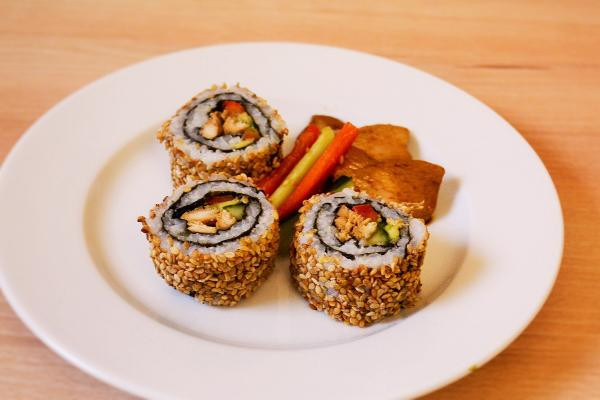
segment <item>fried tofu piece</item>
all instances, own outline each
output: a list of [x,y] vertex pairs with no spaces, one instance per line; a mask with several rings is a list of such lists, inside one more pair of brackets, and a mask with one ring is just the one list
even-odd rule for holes
[[[335,180],[342,176],[347,176],[352,178],[355,190],[368,193],[369,195],[387,200],[406,204],[408,212],[414,217],[429,221],[436,207],[439,189],[445,172],[443,167],[421,160],[406,159],[393,145],[383,146],[376,146],[373,142],[372,151],[369,153],[353,145],[345,156],[344,160],[334,173]],[[371,154],[377,154],[379,158],[372,158]]]
[[[352,147],[360,149],[367,153],[371,157],[379,161],[388,160],[408,160],[413,159],[408,150],[409,130],[403,127],[387,124],[377,124],[360,127],[359,134]],[[313,115],[310,122],[321,129],[326,126],[328,126],[335,130],[339,129],[343,126],[343,122],[337,118],[325,115]]]
[[362,150],[368,155],[374,159],[380,161],[388,161],[411,160],[412,158],[408,150],[409,130],[403,127],[387,124],[376,124],[362,127],[358,130],[359,134],[352,146]]
[[310,123],[316,125],[320,129],[321,129],[327,126],[331,127],[334,130],[340,129],[344,123],[340,120],[334,117],[329,116],[325,115],[312,115]]
[[352,145],[346,154],[345,154],[341,163],[336,169],[334,173],[334,178],[336,179],[341,176],[346,176],[351,177],[354,175],[360,174],[360,170],[373,164],[376,160],[371,157],[364,151],[353,146]]
[[336,170],[333,176],[337,179],[342,176],[347,176],[352,178],[355,190],[368,193],[369,195],[400,203],[407,203],[409,213],[414,217],[429,221],[435,209],[440,185],[445,172],[443,167],[422,160],[386,161],[381,161],[373,159],[362,150],[352,147],[346,155],[344,161]]
[[[372,196],[400,203],[404,203],[412,216],[429,221],[435,209],[439,190],[445,171],[443,167],[421,160],[413,160],[408,148],[410,133],[406,128],[389,124],[375,124],[361,127],[357,138],[334,173],[334,179],[344,176],[352,178],[355,190],[365,192]],[[324,115],[313,115],[310,122],[321,128],[329,126],[335,130],[339,129],[343,126],[343,122],[336,118]]]

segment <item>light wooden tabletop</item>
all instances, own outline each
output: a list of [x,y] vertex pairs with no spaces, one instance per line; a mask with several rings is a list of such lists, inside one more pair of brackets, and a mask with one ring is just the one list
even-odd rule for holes
[[[173,1],[169,2],[122,1],[7,1],[0,2],[0,94],[3,100],[0,109],[0,159],[4,159],[20,135],[51,106],[71,92],[113,70],[162,53],[215,43],[269,40],[311,42],[351,48],[377,54],[415,66],[456,84],[494,108],[517,128],[542,158],[558,188],[565,219],[565,246],[563,263],[555,288],[538,316],[520,337],[495,359],[465,378],[426,397],[431,399],[600,398],[600,185],[597,181],[600,171],[600,3],[593,1],[402,2],[345,0],[276,2]],[[0,399],[86,398],[91,399],[132,397],[83,373],[49,350],[25,326],[0,296]]]

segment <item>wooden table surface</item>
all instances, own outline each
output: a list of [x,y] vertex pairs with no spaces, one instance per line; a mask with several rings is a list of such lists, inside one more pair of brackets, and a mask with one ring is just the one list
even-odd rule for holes
[[[155,55],[187,48],[225,42],[279,40],[319,43],[357,49],[407,63],[454,83],[494,108],[517,128],[540,155],[553,178],[562,203],[565,222],[565,253],[556,285],[543,309],[522,335],[495,359],[465,378],[426,397],[430,399],[600,398],[600,186],[598,182],[600,165],[600,1],[496,1],[409,2],[344,0],[279,2],[274,1],[183,1],[161,2],[135,1],[5,1],[0,2],[0,94],[3,100],[0,109],[0,160],[4,158],[21,134],[50,107],[71,92],[113,70]],[[132,397],[94,379],[62,360],[32,335],[1,296],[0,301],[0,399],[42,399],[53,398],[122,399]]]

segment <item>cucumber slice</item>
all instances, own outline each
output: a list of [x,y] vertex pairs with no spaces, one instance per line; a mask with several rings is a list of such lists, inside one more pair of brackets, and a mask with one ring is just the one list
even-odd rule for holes
[[395,243],[399,240],[400,232],[399,225],[387,224],[383,227],[384,230],[387,234],[389,238],[390,242]]
[[249,125],[247,126],[251,126],[254,122],[251,116],[246,112],[242,113],[240,113],[237,117],[237,121]]
[[241,141],[233,145],[232,148],[238,150],[236,149],[241,149],[246,147],[252,144],[257,140],[255,139],[244,139],[246,140],[241,140]]
[[231,205],[224,207],[224,210],[228,211],[237,221],[239,221],[244,218],[245,210],[246,206],[243,204],[234,204],[236,205]]
[[375,232],[367,241],[368,244],[371,245],[383,246],[388,245],[390,240],[387,233],[386,232],[380,225]]
[[241,200],[238,198],[234,198],[234,199],[218,203],[212,205],[221,209],[231,206],[241,203]]

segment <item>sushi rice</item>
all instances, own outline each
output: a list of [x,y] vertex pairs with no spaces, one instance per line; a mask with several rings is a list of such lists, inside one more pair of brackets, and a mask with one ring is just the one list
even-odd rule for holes
[[[420,272],[428,237],[426,226],[422,220],[410,217],[400,204],[389,203],[371,198],[365,194],[346,189],[340,193],[315,195],[305,202],[300,211],[300,216],[296,225],[290,259],[290,271],[297,288],[314,309],[324,311],[331,317],[352,325],[366,326],[416,304],[421,287]],[[399,237],[395,243],[379,244],[369,244],[354,239],[340,240],[335,220],[341,206],[352,207],[357,205],[369,205],[383,219],[400,221]]]
[[[280,164],[282,139],[288,132],[286,125],[276,110],[269,106],[267,102],[249,90],[238,85],[229,87],[225,85],[220,87],[214,86],[201,92],[180,108],[174,116],[163,125],[157,134],[157,138],[164,144],[170,155],[171,173],[172,180],[175,187],[184,184],[188,179],[195,180],[212,173],[221,173],[230,176],[245,174],[255,180],[263,177]],[[250,116],[259,136],[257,141],[238,149],[244,140],[241,135],[224,134],[208,140],[201,133],[212,112],[219,109],[225,101],[235,101],[243,106],[245,112]]]
[[[273,268],[279,242],[279,227],[277,214],[262,192],[251,183],[246,176],[227,178],[221,175],[212,175],[207,180],[190,182],[174,190],[173,194],[151,209],[148,218],[142,216],[138,219],[150,244],[150,254],[157,271],[170,286],[207,304],[232,306],[255,291],[268,276]],[[247,200],[242,218],[229,227],[212,233],[200,233],[191,231],[185,220],[183,211],[203,206],[205,199],[215,194],[243,195]]]

